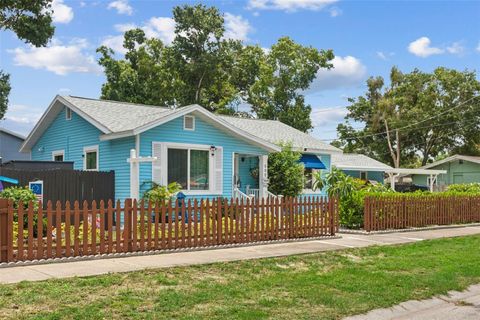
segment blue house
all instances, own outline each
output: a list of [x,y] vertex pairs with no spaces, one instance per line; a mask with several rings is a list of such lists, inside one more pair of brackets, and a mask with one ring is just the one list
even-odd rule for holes
[[17,133],[4,128],[0,128],[0,163],[4,163],[8,162],[12,160],[30,160],[30,156],[29,154],[18,152],[25,139],[25,137]]
[[334,153],[332,157],[332,165],[337,168],[341,170],[346,174],[355,178],[361,179],[367,181],[375,181],[383,184],[385,177],[385,171],[386,171],[394,168],[385,164],[362,154],[346,153]]
[[312,189],[312,173],[316,170],[330,171],[331,155],[342,151],[278,121],[249,119],[216,115],[196,104],[177,109],[69,96],[56,96],[22,146],[21,152],[30,152],[33,160],[74,161],[74,169],[87,170],[115,171],[115,193],[117,199],[140,198],[144,191],[148,190],[152,181],[162,185],[172,182],[179,182],[187,197],[205,198],[218,197],[260,197],[275,196],[268,191],[268,154],[280,151],[279,142],[291,142],[294,148],[304,154],[306,180],[304,194],[320,194]]

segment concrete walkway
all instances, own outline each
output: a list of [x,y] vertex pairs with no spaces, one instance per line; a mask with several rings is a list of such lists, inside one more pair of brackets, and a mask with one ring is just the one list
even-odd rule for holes
[[211,263],[282,256],[363,247],[374,245],[390,245],[414,242],[430,239],[480,234],[480,226],[444,229],[369,235],[357,234],[340,234],[342,238],[336,239],[313,240],[265,244],[261,245],[186,252],[177,252],[154,255],[137,256],[58,263],[45,264],[28,266],[17,266],[0,269],[0,283],[16,283],[22,281],[37,281],[55,278],[62,278],[98,275],[117,272],[124,272],[148,269]]
[[451,291],[445,296],[435,297],[430,299],[419,301],[413,300],[405,302],[391,308],[379,309],[371,311],[364,315],[353,316],[343,319],[346,320],[435,320],[448,320],[452,319],[459,320],[476,320],[480,319],[480,285],[472,285],[467,290],[462,292]]

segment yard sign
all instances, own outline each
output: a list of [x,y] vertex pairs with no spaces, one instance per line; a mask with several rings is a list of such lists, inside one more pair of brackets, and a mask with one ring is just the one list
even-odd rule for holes
[[38,201],[42,201],[43,203],[43,181],[41,180],[36,180],[38,181],[29,182],[29,189],[33,192],[36,197]]

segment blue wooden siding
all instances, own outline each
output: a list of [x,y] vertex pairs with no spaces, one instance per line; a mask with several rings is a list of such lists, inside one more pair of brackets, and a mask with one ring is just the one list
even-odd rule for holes
[[65,151],[65,161],[74,161],[74,168],[78,170],[83,170],[83,148],[89,146],[98,145],[99,149],[99,170],[104,171],[115,170],[115,192],[116,198],[122,200],[129,197],[130,193],[130,170],[127,161],[130,149],[135,148],[135,144],[134,137],[125,138],[108,141],[100,141],[99,136],[103,133],[81,117],[72,112],[72,120],[65,120],[65,109],[58,114],[56,118],[33,147],[31,152],[33,160],[52,161],[52,151],[61,150]]
[[[195,131],[183,130],[183,117],[178,118],[144,132],[140,134],[140,156],[152,156],[152,142],[164,142],[194,144],[218,146],[223,147],[223,196],[228,198],[232,196],[232,190],[233,160],[232,156],[234,152],[244,154],[259,155],[268,154],[268,151],[262,149],[211,125],[202,119],[197,115],[195,115]],[[140,166],[140,178],[141,194],[147,190],[149,185],[145,183],[152,180],[152,167],[151,163],[142,163]],[[215,197],[219,195],[203,196],[196,196],[200,198]]]
[[[371,180],[376,181],[380,183],[384,183],[384,172],[382,171],[368,171],[367,176],[368,180]],[[360,172],[362,171],[354,170],[342,170],[344,173],[352,177],[360,179]]]

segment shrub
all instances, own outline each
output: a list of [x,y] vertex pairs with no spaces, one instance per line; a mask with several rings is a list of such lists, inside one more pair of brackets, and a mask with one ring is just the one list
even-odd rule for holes
[[181,185],[176,182],[171,183],[167,186],[163,186],[159,185],[154,182],[150,182],[152,183],[152,188],[151,188],[143,194],[143,199],[150,201],[154,203],[161,202],[165,203],[172,199],[181,189]]
[[448,187],[446,191],[447,192],[454,192],[471,193],[475,193],[479,194],[480,192],[480,183],[472,183],[468,184],[453,184],[449,186]]
[[275,194],[286,196],[297,197],[303,190],[303,179],[304,166],[299,161],[301,157],[301,153],[292,150],[292,144],[284,144],[282,147],[282,151],[276,153],[270,154],[268,162],[269,190]]

